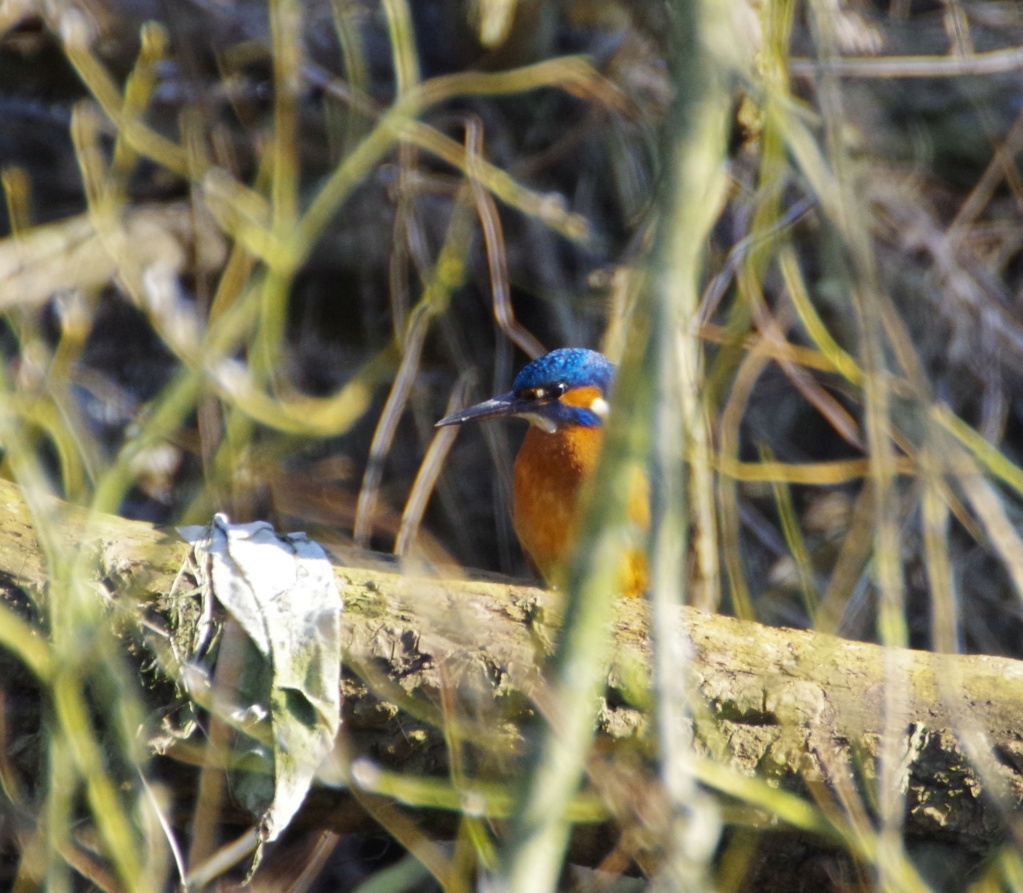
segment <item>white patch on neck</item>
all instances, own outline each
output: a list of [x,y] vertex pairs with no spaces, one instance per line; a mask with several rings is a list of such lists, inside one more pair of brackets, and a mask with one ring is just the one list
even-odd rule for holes
[[610,410],[610,405],[604,398],[598,396],[591,402],[589,409],[602,420],[605,420],[609,414]]
[[536,426],[546,433],[553,434],[558,430],[557,424],[549,418],[540,414],[529,413],[525,413],[520,416],[525,419],[532,425]]

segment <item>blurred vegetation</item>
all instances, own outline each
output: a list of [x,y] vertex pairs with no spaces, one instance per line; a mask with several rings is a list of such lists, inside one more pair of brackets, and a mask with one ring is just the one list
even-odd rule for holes
[[[177,0],[6,0],[0,4],[0,314],[0,433],[4,471],[26,494],[49,573],[48,589],[0,607],[4,704],[35,694],[46,704],[42,718],[0,725],[0,885],[18,889],[168,889],[180,882],[160,819],[177,827],[177,849],[189,850],[188,823],[168,820],[140,730],[149,709],[116,635],[127,621],[88,586],[90,558],[56,535],[49,496],[159,524],[206,523],[215,511],[308,532],[352,561],[362,548],[397,553],[412,572],[455,574],[465,567],[528,575],[508,522],[509,471],[518,433],[511,425],[435,433],[444,408],[504,390],[523,361],[557,345],[598,346],[624,366],[608,474],[642,463],[677,501],[653,535],[655,567],[696,607],[888,645],[1023,658],[1023,401],[1023,176],[1023,8],[1010,0],[748,0],[723,13],[712,4],[575,0]],[[662,780],[673,798],[693,797],[688,826],[628,805],[604,867],[625,891],[645,873],[698,890],[792,889],[759,832],[793,805],[780,792],[728,817],[719,840],[715,810],[674,750],[664,690],[643,694],[661,712],[660,762],[602,768],[625,788]],[[1015,836],[977,867],[899,839],[899,811],[875,805],[877,821],[831,837],[801,876],[820,889],[1023,889],[1023,863]],[[420,831],[382,818],[381,870],[373,875],[374,841],[348,840],[323,889],[395,890],[435,882],[457,891],[521,851],[503,846],[502,825],[463,806],[455,852],[432,862],[413,845]],[[615,512],[613,493],[589,519],[598,554],[582,556],[569,604],[599,590],[600,529]],[[601,614],[576,645],[599,670]],[[248,852],[223,851],[217,869],[244,874]],[[873,794],[884,805],[897,782],[883,773]],[[532,788],[540,784],[545,750],[534,747]],[[668,556],[673,538],[689,542],[685,555]],[[217,872],[192,864],[193,880]]]

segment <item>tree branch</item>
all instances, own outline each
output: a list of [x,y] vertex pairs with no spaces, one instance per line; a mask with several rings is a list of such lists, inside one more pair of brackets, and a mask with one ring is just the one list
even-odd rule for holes
[[[690,682],[679,684],[679,697],[691,697],[694,751],[747,775],[758,775],[789,790],[811,793],[819,802],[845,803],[874,778],[884,735],[894,729],[900,733],[907,834],[949,843],[979,856],[1005,835],[1005,818],[1023,806],[1023,663],[998,657],[945,655],[885,649],[812,632],[773,628],[685,609],[683,619],[691,644]],[[482,581],[443,581],[403,575],[380,567],[338,566],[335,573],[344,598],[344,746],[351,759],[413,775],[444,776],[453,769],[469,779],[514,779],[522,738],[534,713],[544,713],[543,670],[556,629],[557,594],[529,587]],[[167,598],[189,546],[149,525],[106,516],[90,523],[84,510],[52,502],[63,540],[95,550],[99,578],[115,597],[157,604]],[[602,754],[649,754],[654,746],[643,701],[650,658],[649,611],[642,599],[622,599],[614,606],[614,657],[598,719]],[[15,485],[0,481],[0,573],[33,593],[45,592],[46,568],[35,541],[30,514]],[[886,730],[884,686],[899,685],[901,713]],[[318,812],[313,797],[309,807],[329,826],[330,815]]]

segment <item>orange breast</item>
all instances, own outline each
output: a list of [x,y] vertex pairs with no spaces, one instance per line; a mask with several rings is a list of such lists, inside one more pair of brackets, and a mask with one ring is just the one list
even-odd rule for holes
[[[513,520],[515,530],[524,549],[549,583],[557,586],[561,581],[567,559],[574,544],[576,513],[580,492],[596,467],[603,433],[600,427],[563,427],[551,435],[531,425],[515,462],[513,472]],[[621,583],[625,595],[640,595],[646,588],[646,568],[643,556],[639,552],[629,554]],[[649,524],[648,493],[643,481],[634,491],[630,503],[630,515],[633,522],[645,529]]]

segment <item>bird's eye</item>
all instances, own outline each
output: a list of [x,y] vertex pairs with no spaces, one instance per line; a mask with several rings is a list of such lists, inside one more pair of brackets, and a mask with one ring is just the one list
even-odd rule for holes
[[518,392],[518,396],[523,399],[533,401],[541,401],[556,400],[568,390],[568,386],[563,382],[559,382],[553,385],[524,388]]

